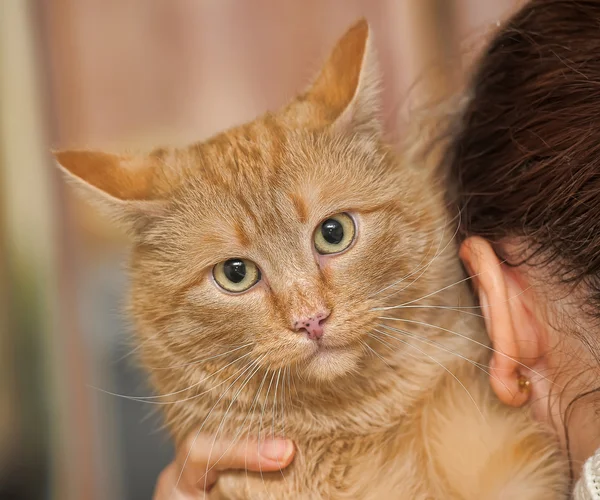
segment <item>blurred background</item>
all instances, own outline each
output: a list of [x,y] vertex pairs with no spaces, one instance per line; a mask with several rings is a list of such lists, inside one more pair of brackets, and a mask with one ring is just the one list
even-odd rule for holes
[[127,240],[66,190],[50,159],[49,148],[84,147],[115,150],[197,140],[283,104],[310,80],[337,38],[362,15],[371,23],[384,75],[384,120],[391,137],[400,138],[412,106],[425,93],[460,92],[473,61],[487,38],[518,4],[513,0],[0,0],[0,499],[95,500],[150,499],[157,474],[173,455],[168,438],[160,431],[160,419],[148,405],[110,396],[97,389],[128,395],[147,395],[143,373],[137,368],[129,326],[120,308],[128,285],[123,271],[127,256]]

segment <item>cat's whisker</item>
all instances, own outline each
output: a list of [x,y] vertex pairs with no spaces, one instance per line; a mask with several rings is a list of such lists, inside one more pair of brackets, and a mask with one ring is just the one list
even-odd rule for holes
[[[272,377],[271,377],[264,400],[263,399],[261,414],[259,422],[258,433],[257,446],[260,447],[260,436],[261,430],[263,426],[263,421],[266,405],[267,407],[268,398],[270,391],[275,375],[276,371],[273,371]],[[265,483],[264,478],[263,472],[261,467],[259,467],[260,471],[261,478],[266,493],[271,496]]]
[[[491,309],[492,304],[481,305],[465,306],[450,306],[428,305],[410,305],[401,304],[393,306],[383,306],[370,309],[370,311],[387,310],[410,308],[436,307],[437,308],[447,307],[455,310],[470,309]],[[522,290],[518,293],[507,298],[501,303],[507,303],[512,300],[520,296],[531,288],[531,285]],[[421,300],[420,298],[415,300]],[[429,297],[427,296],[422,298]]]
[[[383,334],[382,333],[375,329],[376,330],[366,333],[375,340],[377,340],[381,341],[376,334],[377,333]],[[420,357],[415,354],[408,352],[403,352],[402,355],[405,355],[417,360],[418,361],[423,361]],[[388,346],[390,349],[389,345],[388,343]]]
[[559,388],[564,390],[564,387],[562,387],[555,382],[516,359],[494,348],[458,332],[442,327],[441,326],[419,321],[400,318],[380,316],[378,319],[393,321],[400,321],[408,323],[420,325],[437,329],[447,332],[474,343],[503,357],[509,359],[542,379],[547,381]]
[[[430,359],[438,365],[454,378],[465,391],[475,406],[481,417],[485,420],[483,413],[477,404],[475,400],[464,384],[450,370],[432,356],[416,346],[402,339],[396,338],[396,340],[416,350],[425,356]],[[380,330],[374,329],[375,332],[386,335],[382,332]]]
[[200,427],[196,433],[193,439],[183,464],[177,480],[175,484],[171,494],[171,499],[176,491],[182,476],[183,472],[188,461],[192,450],[206,423],[214,410],[227,393],[246,372],[252,367],[254,363],[250,363],[246,368],[222,393],[210,410],[204,419]]
[[299,399],[299,395],[296,383],[296,379],[298,376],[298,367],[296,364],[295,368],[296,374],[295,376],[291,376],[291,374],[290,374],[293,385],[296,398],[297,401]]
[[[372,353],[367,349],[367,345],[364,341],[360,340],[359,339],[360,346],[361,344],[362,349],[365,353],[370,355],[371,357],[372,355]],[[368,331],[367,334],[368,336]]]
[[[428,259],[430,249],[434,242],[432,241],[426,252],[421,260],[413,270],[409,273],[405,275],[397,281],[388,286],[385,287],[369,298],[372,298],[378,295],[384,291],[402,284],[408,279],[423,270],[426,270],[431,263],[435,258],[440,250],[441,245],[443,241],[443,238],[441,238],[437,248],[434,253],[432,259]],[[406,289],[406,286],[400,290],[395,291],[383,298],[384,300]],[[409,285],[414,283],[414,279]]]
[[459,307],[451,306],[425,305],[409,305],[407,306],[400,307],[397,309],[437,309],[448,310],[465,314],[477,317],[483,318],[484,316],[480,314],[468,311],[462,309],[478,309],[478,306],[457,306]]
[[387,310],[400,308],[408,305],[413,304],[421,300],[428,298],[448,289],[458,285],[474,278],[480,275],[480,273],[474,275],[466,277],[462,279],[445,286],[437,290],[420,297],[395,306],[384,306],[376,308],[370,309],[375,311],[378,310]]
[[[266,354],[254,362],[254,370],[246,379],[233,397],[218,427],[214,437],[208,457],[206,471],[204,475],[204,491],[207,487],[208,474],[220,461],[235,442],[236,436],[233,438],[232,443],[222,455],[216,460],[212,466],[208,467],[212,454],[213,449],[217,439],[224,425],[229,412],[240,394],[254,376],[261,368],[260,363],[266,356]],[[242,426],[240,426],[241,431]]]
[[[415,340],[429,344],[460,358],[471,364],[482,371],[489,376],[497,381],[504,386],[511,395],[514,396],[506,384],[500,379],[492,374],[490,371],[486,370],[486,365],[483,365],[464,356],[454,350],[448,348],[442,344],[431,339],[426,338],[407,331],[381,324],[379,326],[386,329],[409,337]],[[389,335],[393,338],[396,337]]]
[[125,354],[113,361],[113,364],[116,364],[133,355],[138,351],[150,341],[153,340],[164,333],[169,327],[165,327],[160,329],[140,342],[138,342],[137,346],[130,350]]
[[286,370],[287,374],[287,379],[288,389],[287,393],[288,405],[292,406],[293,408],[294,404],[294,401],[292,395],[292,390],[291,392],[292,387],[291,372],[291,367],[287,366]]
[[272,437],[274,440],[275,436],[275,424],[277,408],[277,395],[279,386],[279,382],[281,373],[281,369],[280,367],[277,371],[277,376],[273,398],[272,419]]
[[284,439],[286,438],[285,423],[285,407],[286,397],[289,391],[286,391],[286,384],[289,379],[286,379],[286,374],[289,373],[289,365],[284,370],[283,380],[282,393],[282,438]]
[[[250,355],[252,353],[248,353],[239,357],[213,373],[188,387],[171,393],[151,396],[133,396],[116,393],[92,386],[89,387],[100,392],[113,396],[125,399],[149,404],[162,405],[178,403],[188,401],[206,393],[223,384],[223,382],[212,388],[197,395],[191,396],[187,398],[173,402],[171,401],[155,401],[153,400],[173,396],[190,390],[209,380],[219,373],[238,361]],[[235,374],[230,377],[231,379]]]
[[[422,269],[424,269],[420,275],[407,286],[398,291],[396,291],[384,298],[386,299],[404,290],[416,282],[438,257],[447,249],[449,245],[453,243],[460,227],[461,215],[461,211],[459,211],[457,215],[448,221],[448,223],[442,227],[442,235],[440,239],[435,253],[431,260],[424,266],[422,266],[422,262],[429,254],[430,246],[422,259],[417,266],[417,268],[394,283],[385,287],[370,297],[371,299],[388,289],[396,286],[420,271]],[[446,227],[454,222],[454,221],[458,217],[459,221],[453,234],[442,250],[440,250],[441,245],[443,244]],[[431,243],[433,245],[433,239]]]
[[181,400],[178,400],[173,402],[157,403],[155,404],[177,404],[195,399],[196,399],[214,390],[222,385],[235,376],[240,370],[231,375],[221,382],[214,386],[200,393]]
[[[372,311],[379,310],[384,310],[397,309],[420,301],[430,297],[448,289],[464,282],[468,281],[481,275],[483,273],[476,273],[478,274],[471,275],[464,278],[423,296],[395,306],[384,306],[376,308],[371,309]],[[511,300],[521,295],[531,288],[531,286],[530,285],[514,296],[510,297],[505,301]],[[499,264],[503,264],[506,260],[502,260]]]
[[[237,432],[231,440],[231,443],[225,451],[213,465],[210,469],[207,470],[205,474],[208,474],[220,461],[226,454],[236,443],[238,438],[243,431],[247,420],[257,401],[260,395],[264,381],[268,375],[268,371],[266,371],[263,380],[254,397],[253,402],[246,416],[240,425]],[[253,373],[252,377],[256,375],[260,370],[260,362],[266,358],[267,354],[265,354],[259,359],[254,363],[258,366]],[[248,442],[249,432],[248,434],[246,446],[246,450],[248,447]],[[250,379],[247,379],[246,384],[248,383]],[[247,461],[245,464],[247,470]],[[250,424],[251,427],[252,420]],[[252,413],[253,416],[253,410]],[[213,443],[214,446],[214,440]]]
[[226,352],[204,358],[186,363],[183,364],[171,365],[164,367],[156,367],[150,366],[149,368],[153,370],[165,370],[167,369],[184,367],[202,363],[211,360],[220,358],[228,355],[232,353],[251,346],[255,344],[255,342],[250,342],[243,345],[237,347]]
[[392,350],[394,349],[392,345],[385,341],[381,339],[374,335],[372,334],[374,333],[370,332],[370,336],[380,343],[384,344],[388,349]]
[[271,411],[271,421],[272,419],[271,426],[271,435],[272,439],[274,439],[275,433],[275,421],[276,407],[278,387],[280,375],[280,369],[281,368],[277,369],[277,377],[273,394],[273,403]]
[[[273,402],[273,408],[272,431],[272,439],[275,439],[275,421],[277,417],[277,395],[279,384],[280,377],[281,373],[281,368],[279,368],[277,374],[277,379],[275,387]],[[282,477],[287,483],[287,479],[284,474],[278,457],[277,462]],[[282,388],[283,391],[283,385]]]
[[387,290],[401,284],[406,280],[418,272],[422,267],[427,259],[429,255],[429,251],[433,245],[433,241],[431,241],[427,251],[421,259],[421,261],[417,264],[416,268],[393,283],[382,288],[370,296],[369,298],[373,298],[377,296]]
[[377,357],[384,363],[389,367],[392,368],[390,364],[378,353],[373,349],[366,343],[363,343],[366,348]]
[[400,333],[405,336],[407,336],[414,339],[437,347],[460,358],[465,360],[479,368],[484,369],[486,365],[472,360],[462,355],[456,351],[448,348],[439,342],[419,335],[408,331],[393,327],[383,324],[379,324],[378,327],[383,328],[393,332]]
[[439,256],[443,254],[449,246],[455,242],[455,238],[458,233],[460,226],[460,218],[454,233],[443,248],[440,250],[441,245],[444,240],[446,226],[443,227],[442,234],[436,253],[433,257],[424,268],[420,274],[414,279],[406,285],[401,289],[390,294],[384,298],[386,300],[395,295],[407,289],[419,280],[426,272],[436,260]]
[[252,425],[254,420],[254,416],[262,390],[266,381],[271,365],[266,369],[266,370],[260,385],[256,393],[254,400],[250,409],[249,410],[249,414],[251,411],[251,419],[248,427],[248,431],[246,439],[244,468],[246,476],[246,480],[247,484],[249,483],[248,472],[247,455],[248,455],[247,451],[249,447],[249,438],[252,432]]

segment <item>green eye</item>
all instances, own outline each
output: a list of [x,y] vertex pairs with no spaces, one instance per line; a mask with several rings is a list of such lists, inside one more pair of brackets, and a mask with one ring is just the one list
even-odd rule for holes
[[314,237],[314,244],[318,253],[325,255],[339,253],[347,249],[354,241],[356,230],[354,221],[351,216],[345,213],[341,213],[327,219],[320,223],[315,232]]
[[261,273],[257,266],[251,261],[244,259],[234,258],[217,264],[213,269],[213,275],[214,279],[219,286],[225,290],[232,293],[240,293],[249,289],[257,283],[261,278]]

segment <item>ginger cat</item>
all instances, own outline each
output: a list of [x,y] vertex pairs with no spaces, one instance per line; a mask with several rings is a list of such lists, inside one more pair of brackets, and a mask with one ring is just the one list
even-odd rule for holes
[[482,321],[477,315],[453,237],[458,220],[447,213],[442,185],[430,170],[413,163],[408,153],[398,154],[383,141],[377,110],[377,71],[367,22],[359,21],[340,40],[313,84],[284,108],[184,149],[162,148],[145,155],[121,155],[87,151],[60,151],[55,156],[71,181],[129,229],[133,237],[130,310],[139,337],[141,356],[163,405],[166,422],[176,441],[197,430],[242,440],[270,435],[293,438],[299,451],[286,471],[260,474],[232,471],[222,474],[210,497],[233,499],[554,499],[566,497],[565,463],[554,439],[530,421],[525,411],[506,408],[494,399],[482,367],[488,364],[490,350]]

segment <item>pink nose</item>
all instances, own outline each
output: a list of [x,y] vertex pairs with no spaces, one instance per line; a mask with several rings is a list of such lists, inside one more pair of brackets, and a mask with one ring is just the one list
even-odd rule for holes
[[294,323],[294,329],[299,332],[303,330],[307,333],[308,338],[312,340],[317,340],[323,337],[324,331],[323,323],[325,322],[329,315],[329,311],[323,311],[317,314],[298,319]]

